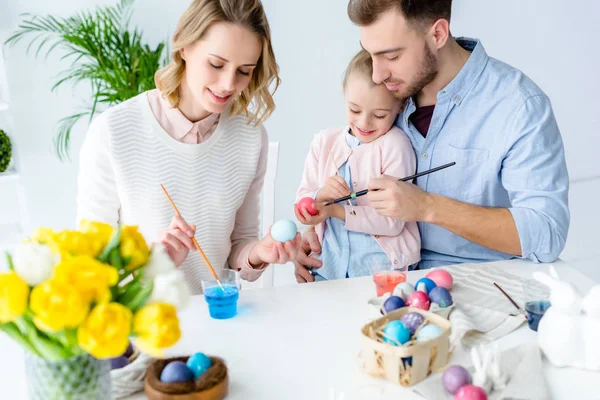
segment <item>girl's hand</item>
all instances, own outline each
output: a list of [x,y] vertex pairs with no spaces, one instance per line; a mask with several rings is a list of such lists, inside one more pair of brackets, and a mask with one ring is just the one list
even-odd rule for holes
[[338,204],[327,206],[323,203],[319,203],[315,202],[314,207],[318,212],[318,214],[312,217],[305,209],[299,210],[299,207],[294,207],[296,217],[302,224],[307,225],[316,225],[326,220],[327,218],[332,217],[338,218],[345,221],[345,212],[344,207]]
[[351,190],[345,180],[341,177],[336,175],[328,178],[324,186],[317,193],[316,202],[326,202],[340,198],[351,194]]

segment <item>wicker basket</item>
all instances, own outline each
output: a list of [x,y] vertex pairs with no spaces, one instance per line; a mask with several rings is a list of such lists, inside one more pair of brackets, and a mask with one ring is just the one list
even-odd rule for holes
[[117,400],[130,396],[144,389],[144,381],[149,363],[152,359],[148,356],[139,352],[136,348],[129,358],[130,364],[129,364],[122,368],[111,370],[111,398]]
[[[394,311],[380,318],[369,323],[362,328],[362,349],[360,357],[363,370],[371,376],[382,376],[393,383],[405,386],[413,386],[426,378],[431,372],[438,371],[445,367],[451,354],[449,337],[451,332],[451,323],[446,319],[434,313],[411,307],[405,307]],[[412,340],[401,346],[396,346],[383,342],[383,330],[388,322],[395,320],[400,320],[407,312],[417,312],[424,316],[425,320],[422,326],[429,323],[434,324],[442,328],[442,334],[435,338],[424,342],[419,342]],[[409,365],[410,359],[412,356],[412,365]]]

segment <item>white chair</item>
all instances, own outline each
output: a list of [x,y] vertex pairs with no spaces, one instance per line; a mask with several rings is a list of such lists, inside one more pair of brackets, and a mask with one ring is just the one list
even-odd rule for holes
[[[263,237],[268,231],[270,227],[274,222],[275,206],[275,183],[277,175],[279,152],[279,142],[269,142],[267,165],[263,189],[261,195],[261,233],[260,237]],[[255,282],[248,282],[244,281],[242,285],[244,289],[263,288],[272,287],[274,280],[275,266],[269,266],[266,271],[262,274],[261,278]]]

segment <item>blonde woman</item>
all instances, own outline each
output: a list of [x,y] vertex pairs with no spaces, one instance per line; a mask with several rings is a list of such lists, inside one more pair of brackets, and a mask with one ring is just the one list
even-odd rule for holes
[[[195,236],[216,270],[227,268],[239,270],[243,279],[256,280],[270,263],[285,263],[296,256],[300,236],[284,244],[275,242],[269,234],[258,241],[259,213],[259,197],[265,174],[269,139],[262,124],[275,109],[272,93],[279,84],[278,69],[271,45],[270,28],[260,0],[194,0],[182,16],[174,34],[172,62],[156,74],[157,89],[144,93],[106,111],[92,122],[80,155],[80,168],[78,182],[78,221],[85,219],[99,220],[115,225],[119,223],[139,225],[141,232],[153,242],[162,243],[175,263],[182,269],[193,293],[201,293],[200,281],[211,276],[190,239]],[[160,187],[163,183],[186,220],[176,217]]]

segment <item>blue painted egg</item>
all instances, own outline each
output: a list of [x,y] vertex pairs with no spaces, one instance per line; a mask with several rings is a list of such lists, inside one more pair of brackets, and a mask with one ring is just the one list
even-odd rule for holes
[[383,315],[384,314],[389,313],[397,309],[401,308],[405,306],[405,303],[403,299],[397,296],[390,296],[384,303],[381,311]]
[[193,372],[188,367],[184,362],[180,361],[173,361],[166,365],[163,369],[160,376],[160,381],[168,383],[175,383],[182,382],[193,381],[195,377]]
[[406,302],[408,298],[415,290],[415,288],[408,282],[400,282],[395,288],[393,292],[393,295],[401,298]]
[[209,357],[202,353],[196,353],[189,357],[186,364],[188,368],[192,371],[196,379],[211,367],[212,363]]
[[417,334],[416,341],[421,342],[436,338],[437,337],[443,333],[443,330],[438,326],[433,324],[429,324],[422,327]]
[[437,286],[435,282],[432,280],[428,278],[422,278],[415,283],[415,287],[418,291],[422,289],[419,287],[421,283],[424,283],[426,291],[424,292],[427,294]]
[[401,321],[409,330],[412,336],[419,327],[423,324],[424,320],[424,316],[417,312],[410,312],[402,316]]
[[453,304],[452,297],[450,293],[447,289],[443,287],[438,286],[433,288],[429,294],[429,298],[432,303],[439,304],[440,308],[444,308],[448,307]]
[[395,320],[388,323],[384,329],[384,342],[392,344],[396,346],[403,344],[409,341],[411,336],[409,329],[400,321]]
[[293,240],[296,236],[297,232],[297,226],[293,221],[289,220],[280,220],[272,225],[271,230],[271,235],[274,240],[282,243]]

